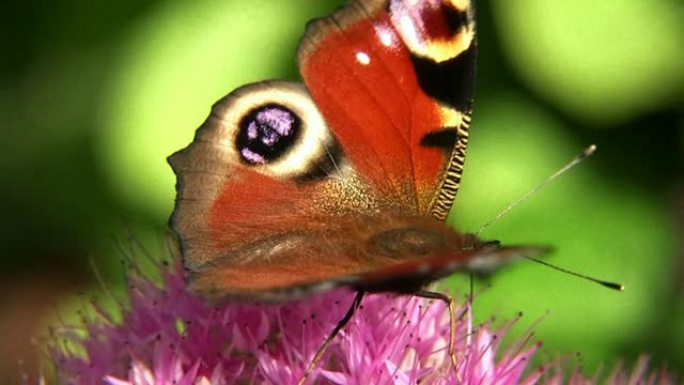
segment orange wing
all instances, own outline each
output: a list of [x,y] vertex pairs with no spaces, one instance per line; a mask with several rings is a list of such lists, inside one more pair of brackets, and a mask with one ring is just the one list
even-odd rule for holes
[[459,185],[465,153],[472,100],[475,58],[474,21],[468,1],[397,1],[362,0],[354,2],[329,17],[311,23],[299,49],[299,65],[306,84],[323,115],[365,182],[415,214],[445,219]]

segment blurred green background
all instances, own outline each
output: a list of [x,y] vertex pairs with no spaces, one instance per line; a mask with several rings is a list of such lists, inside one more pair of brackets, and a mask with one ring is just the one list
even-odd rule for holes
[[[558,250],[547,260],[560,266],[626,284],[625,293],[614,292],[526,261],[497,273],[486,285],[479,284],[475,310],[477,319],[510,319],[520,309],[526,314],[520,329],[543,317],[535,336],[545,341],[542,355],[553,357],[581,354],[581,362],[589,372],[622,358],[630,362],[643,352],[652,354],[655,366],[665,362],[680,373],[684,367],[684,261],[680,234],[684,225],[684,186],[682,177],[684,82],[684,6],[680,0],[624,0],[553,2],[546,0],[478,1],[479,67],[471,145],[462,187],[451,218],[459,228],[473,231],[592,142],[599,146],[597,154],[481,234],[508,243],[550,244]],[[91,260],[116,292],[124,283],[118,247],[130,233],[150,245],[159,245],[174,200],[173,177],[164,157],[189,143],[197,126],[205,119],[213,102],[241,84],[268,78],[298,78],[294,52],[307,20],[331,12],[341,1],[285,0],[124,0],[116,2],[63,1],[14,2],[3,16],[0,106],[5,136],[0,154],[1,202],[3,215],[0,308],[0,381],[34,369],[30,338],[45,331],[46,323],[60,314],[55,308],[100,290],[91,266]],[[467,288],[467,278],[457,276],[448,282],[458,289]]]

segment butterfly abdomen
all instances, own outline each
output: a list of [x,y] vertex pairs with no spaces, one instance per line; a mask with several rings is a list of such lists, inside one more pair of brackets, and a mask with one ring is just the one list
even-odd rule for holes
[[412,220],[400,220],[395,224],[384,224],[371,233],[365,241],[367,249],[370,253],[394,259],[406,259],[419,258],[451,251],[469,248],[473,246],[473,237],[459,233],[442,224],[431,221],[427,221],[422,218],[416,218]]

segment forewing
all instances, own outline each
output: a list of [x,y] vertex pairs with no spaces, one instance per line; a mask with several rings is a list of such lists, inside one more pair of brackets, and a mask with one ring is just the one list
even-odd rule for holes
[[311,23],[301,43],[298,56],[300,69],[306,84],[323,115],[360,175],[371,188],[391,197],[408,211],[442,220],[446,217],[459,185],[465,153],[472,101],[476,44],[475,46],[473,11],[468,1],[359,0],[352,3],[330,16]]

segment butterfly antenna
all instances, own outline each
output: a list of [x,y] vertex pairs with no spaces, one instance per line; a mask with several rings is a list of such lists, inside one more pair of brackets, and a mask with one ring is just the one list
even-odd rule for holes
[[602,280],[586,275],[562,268],[539,259],[533,258],[534,257],[522,256],[526,259],[540,264],[558,271],[577,277],[593,282],[605,287],[615,290],[624,292],[625,288],[623,284]]
[[507,214],[513,209],[539,191],[554,180],[593,154],[597,148],[595,144],[591,144],[569,162],[553,174],[545,179],[545,180],[513,202],[507,207],[494,217],[479,228],[474,234],[477,235]]

